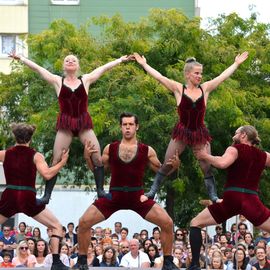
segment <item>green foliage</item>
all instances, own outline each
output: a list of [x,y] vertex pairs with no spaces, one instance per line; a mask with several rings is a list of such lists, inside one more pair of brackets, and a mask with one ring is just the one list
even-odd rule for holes
[[[231,141],[231,137],[238,126],[244,124],[251,124],[257,127],[261,136],[263,149],[269,149],[270,145],[269,133],[270,95],[269,79],[270,63],[269,25],[258,23],[255,16],[245,20],[234,14],[223,16],[211,21],[207,30],[200,29],[200,18],[190,19],[177,10],[152,10],[149,16],[136,23],[126,23],[119,14],[111,18],[106,17],[94,18],[78,29],[71,24],[63,20],[54,21],[48,29],[36,35],[29,36],[27,40],[31,59],[52,72],[61,75],[63,58],[70,53],[77,55],[80,60],[81,72],[86,73],[107,62],[126,54],[137,52],[145,56],[149,64],[166,76],[177,81],[184,82],[183,67],[187,57],[193,56],[204,65],[204,80],[209,80],[217,76],[233,62],[236,54],[248,49],[250,57],[239,69],[210,96],[206,116],[206,123],[213,138],[212,149],[214,154],[222,154]],[[89,91],[89,110],[93,118],[95,131],[102,147],[121,136],[119,128],[119,114],[124,111],[130,111],[139,115],[140,125],[139,139],[155,148],[162,162],[170,137],[171,131],[177,119],[175,100],[171,93],[149,76],[135,63],[127,63],[118,66],[103,76]],[[9,123],[16,121],[26,121],[37,125],[37,131],[33,142],[35,147],[44,153],[49,162],[51,157],[55,133],[55,126],[58,109],[56,96],[53,89],[33,72],[15,60],[12,65],[14,71],[9,75],[0,74],[0,87],[1,127],[0,140],[1,148],[8,147],[12,142],[9,130]],[[198,204],[198,199],[206,197],[202,174],[198,164],[191,151],[187,149],[181,157],[182,164],[176,179],[169,179],[160,192],[161,199],[173,200],[174,210],[174,218],[176,225],[184,227],[201,208]],[[83,147],[76,138],[72,143],[69,164],[62,173],[63,180],[66,185],[78,185],[85,184],[92,188],[92,176],[86,168],[83,158]],[[270,206],[269,194],[270,188],[266,180],[270,172],[266,172],[261,183],[263,201]],[[226,174],[222,171],[215,170],[219,192],[221,193]],[[88,31],[90,24],[101,29],[100,36],[94,38]],[[146,177],[146,186],[150,187],[152,174],[148,173]],[[173,196],[168,196],[167,190],[173,190]]]

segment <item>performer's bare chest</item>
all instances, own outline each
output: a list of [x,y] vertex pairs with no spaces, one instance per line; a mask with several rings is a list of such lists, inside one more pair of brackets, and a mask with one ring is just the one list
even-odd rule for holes
[[119,147],[119,158],[123,161],[127,163],[133,160],[137,154],[138,145],[136,144],[132,145],[128,145],[120,144]]

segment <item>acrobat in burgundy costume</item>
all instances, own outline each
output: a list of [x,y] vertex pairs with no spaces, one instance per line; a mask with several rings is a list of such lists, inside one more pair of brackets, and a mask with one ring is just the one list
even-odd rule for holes
[[129,162],[125,162],[119,158],[119,148],[120,142],[117,141],[109,145],[109,161],[111,174],[110,191],[112,198],[111,200],[106,198],[100,198],[93,203],[97,208],[103,214],[106,220],[110,216],[115,212],[122,209],[128,209],[132,210],[136,212],[144,218],[155,203],[152,199],[150,199],[144,202],[140,202],[140,196],[144,194],[143,187],[143,180],[145,168],[147,167],[149,162],[148,155],[148,146],[142,143],[138,143],[137,153],[133,159]]
[[[84,86],[81,77],[79,77],[81,84],[74,90],[64,84],[64,78],[62,78],[62,85],[58,99],[60,110],[57,121],[56,128],[58,130],[68,130],[72,132],[73,136],[78,136],[80,131],[85,130],[93,129],[93,125],[92,120],[88,111],[88,97]],[[104,193],[103,189],[104,173],[104,169],[102,164],[96,164],[95,160],[92,160],[95,166],[94,173],[98,194],[101,197]],[[52,191],[57,179],[57,174],[50,181],[46,181],[45,190],[45,194],[41,199],[37,199],[38,203],[48,203],[51,196]]]
[[6,188],[3,193],[1,198],[0,205],[0,214],[8,218],[12,216],[17,213],[23,213],[31,217],[35,216],[45,209],[45,205],[36,205],[36,191],[35,187],[36,171],[36,167],[33,160],[36,153],[35,149],[25,146],[15,146],[6,150],[5,157],[3,165],[6,181]]
[[[195,102],[188,96],[185,93],[186,86],[183,85],[182,97],[177,109],[178,109],[179,121],[175,126],[172,133],[172,139],[177,141],[181,141],[190,146],[200,145],[204,145],[211,141],[211,138],[207,129],[204,123],[204,118],[206,109],[204,97],[204,93],[200,85],[199,88],[202,94]],[[166,158],[162,167],[156,175],[152,186],[150,192],[146,194],[149,198],[153,198],[159,187],[161,183],[169,171],[168,166],[166,166],[167,161]],[[215,185],[215,181],[214,177],[210,172],[210,175],[207,175],[204,179],[208,194],[211,200],[214,202],[218,199]],[[174,155],[176,149],[172,149],[174,150],[168,155],[171,157]]]
[[[248,220],[254,224],[254,226],[259,226],[265,222],[270,216],[270,210],[263,205],[258,196],[258,188],[261,174],[265,167],[267,154],[256,147],[243,144],[232,145],[238,150],[238,159],[228,168],[227,179],[223,196],[223,200],[221,203],[211,204],[208,208],[215,221],[219,224],[233,216],[240,214],[244,215]],[[190,234],[190,239],[193,258],[191,263],[195,265],[194,269],[198,269],[199,262],[200,250],[202,242],[201,229],[197,227],[191,227]]]

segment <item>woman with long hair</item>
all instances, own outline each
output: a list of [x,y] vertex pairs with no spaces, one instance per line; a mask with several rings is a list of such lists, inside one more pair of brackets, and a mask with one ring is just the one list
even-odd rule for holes
[[148,247],[146,252],[150,260],[150,267],[154,267],[155,263],[155,259],[159,257],[160,257],[158,247],[154,244],[150,244]]
[[35,268],[45,267],[44,266],[44,262],[45,258],[48,254],[49,253],[48,249],[48,245],[46,241],[42,239],[40,239],[36,241],[35,245],[34,254],[36,258],[37,262],[35,266]]
[[[52,165],[58,163],[61,158],[63,149],[68,149],[72,141],[73,137],[79,137],[80,141],[85,145],[91,142],[91,145],[96,149],[91,158],[95,168],[94,169],[94,176],[96,183],[98,197],[103,197],[108,195],[103,191],[104,175],[104,170],[101,158],[100,146],[93,129],[93,125],[92,120],[88,111],[88,95],[89,87],[94,83],[107,71],[121,63],[129,60],[129,56],[123,56],[102,66],[97,68],[89,73],[78,76],[80,68],[79,59],[74,55],[70,54],[65,57],[63,63],[63,76],[61,76],[54,74],[30,60],[24,57],[12,53],[8,55],[14,59],[19,60],[41,76],[47,82],[54,87],[59,102],[60,112],[57,121],[56,127],[57,131],[53,151],[53,156]],[[57,175],[49,181],[46,181],[45,189],[45,193],[43,197],[37,200],[37,204],[48,204],[53,188],[56,182]],[[86,159],[90,157],[85,157]]]
[[249,264],[248,263],[248,259],[245,253],[244,249],[240,248],[238,248],[235,252],[234,254],[233,263],[229,264],[228,263],[227,270],[252,270],[252,266]]
[[34,238],[36,240],[42,239],[41,236],[41,232],[39,228],[40,227],[35,227],[33,230],[33,234],[32,238]]
[[12,260],[12,264],[15,265],[16,269],[18,267],[24,267],[31,268],[35,267],[36,262],[37,264],[36,258],[35,256],[31,254],[28,247],[27,242],[23,240],[24,241],[19,242],[16,249],[16,255]]
[[36,241],[34,238],[29,238],[26,240],[30,253],[33,254],[34,254],[35,245]]
[[116,252],[114,248],[110,246],[109,246],[105,248],[102,258],[102,261],[100,263],[100,267],[118,267],[119,265],[117,261]]

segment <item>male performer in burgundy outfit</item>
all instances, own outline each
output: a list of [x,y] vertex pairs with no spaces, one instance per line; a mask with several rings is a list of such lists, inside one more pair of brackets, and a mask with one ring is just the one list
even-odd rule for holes
[[265,167],[270,167],[270,154],[259,149],[254,145],[259,144],[260,140],[257,130],[252,126],[242,126],[237,129],[233,138],[234,144],[226,149],[225,153],[221,156],[213,156],[207,153],[205,149],[196,152],[196,157],[201,160],[205,160],[217,168],[227,169],[227,179],[223,196],[223,201],[220,203],[213,204],[206,208],[191,221],[190,238],[192,254],[192,263],[189,269],[195,270],[199,270],[199,260],[200,250],[202,243],[201,228],[211,225],[219,224],[233,216],[240,214],[244,215],[248,220],[261,229],[270,232],[270,210],[263,205],[258,196],[258,188],[261,175]]
[[62,226],[56,217],[43,205],[38,205],[36,201],[36,191],[35,186],[36,174],[37,170],[44,178],[48,180],[55,176],[66,163],[68,158],[68,151],[63,151],[60,162],[49,168],[42,154],[29,147],[35,127],[27,124],[14,124],[12,129],[16,142],[15,146],[9,148],[9,149],[0,151],[0,162],[3,162],[3,166],[6,180],[6,188],[3,193],[0,202],[0,224],[2,224],[10,217],[17,213],[23,213],[33,218],[47,227],[53,229],[53,234],[51,237],[51,241],[53,261],[51,270],[66,270],[70,269],[60,261],[59,252],[59,247],[62,237]]
[[[129,113],[123,113],[120,117],[120,122],[122,134],[122,140],[114,142],[106,146],[103,152],[102,161],[105,167],[110,169],[111,173],[110,193],[112,199],[109,199],[109,196],[97,199],[86,211],[80,219],[79,224],[79,250],[78,269],[87,270],[87,251],[90,239],[90,232],[89,228],[102,221],[108,218],[115,212],[122,209],[129,209],[135,211],[145,219],[160,226],[162,232],[161,237],[163,247],[164,261],[163,270],[177,270],[178,268],[174,265],[172,256],[171,256],[173,240],[173,222],[165,210],[158,205],[153,199],[149,199],[144,195],[143,184],[143,178],[145,170],[148,165],[155,171],[159,169],[161,165],[153,148],[137,141],[136,134],[139,127],[137,117]],[[88,157],[88,165],[92,171],[94,167],[91,163],[91,157],[93,146],[88,145],[86,148],[86,159]],[[173,159],[169,161],[173,168],[180,165],[177,152]]]

